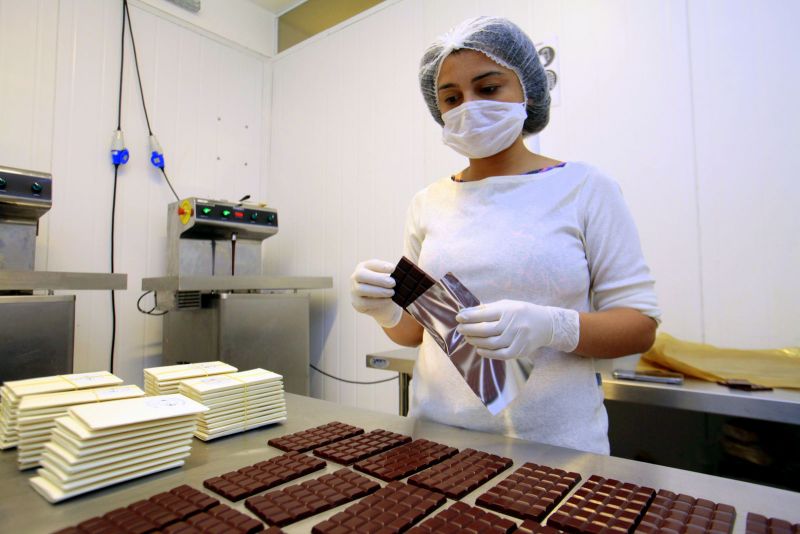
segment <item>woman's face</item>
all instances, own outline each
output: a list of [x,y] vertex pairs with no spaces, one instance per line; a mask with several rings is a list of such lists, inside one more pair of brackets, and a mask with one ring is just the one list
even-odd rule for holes
[[499,65],[480,52],[468,49],[461,49],[448,55],[442,63],[438,80],[437,95],[439,109],[442,114],[468,101],[481,100],[491,100],[511,103],[516,102],[520,103],[524,101],[524,95],[521,84],[515,72]]

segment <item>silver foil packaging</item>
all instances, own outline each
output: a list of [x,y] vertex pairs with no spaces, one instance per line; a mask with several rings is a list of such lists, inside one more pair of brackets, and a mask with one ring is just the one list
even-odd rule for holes
[[[532,371],[533,366],[529,359],[497,360],[481,357],[456,329],[458,323],[455,318],[461,309],[480,305],[479,301],[451,272],[430,286],[432,279],[406,258],[402,258],[393,275],[397,283],[395,289],[399,301],[406,305],[405,309],[424,327],[449,358],[472,390],[492,414],[496,415],[514,400],[526,383]],[[430,287],[414,298],[413,293],[419,293],[420,285]]]

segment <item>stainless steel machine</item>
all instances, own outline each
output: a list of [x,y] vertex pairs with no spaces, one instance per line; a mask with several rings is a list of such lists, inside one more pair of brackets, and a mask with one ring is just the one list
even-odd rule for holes
[[221,360],[243,369],[260,367],[282,374],[286,391],[301,394],[309,393],[309,295],[298,291],[333,287],[331,277],[300,277],[266,276],[262,274],[262,241],[278,232],[278,212],[262,204],[189,198],[168,205],[167,242],[167,277],[142,279],[142,290],[155,292],[156,309],[165,311],[163,327],[163,364]]
[[65,294],[55,295],[55,290],[106,290],[126,288],[127,276],[123,274],[53,272],[35,271],[36,240],[39,220],[52,206],[52,178],[49,174],[0,166],[0,382],[46,375],[71,373],[73,369],[73,356],[75,295]]

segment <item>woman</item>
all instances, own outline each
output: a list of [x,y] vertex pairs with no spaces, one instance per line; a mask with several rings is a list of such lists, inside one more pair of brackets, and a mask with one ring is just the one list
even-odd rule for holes
[[422,58],[419,84],[433,118],[443,126],[443,142],[469,159],[469,166],[455,175],[435,182],[415,195],[409,209],[405,232],[405,255],[436,279],[451,271],[484,304],[458,313],[459,330],[483,358],[530,358],[535,368],[519,396],[499,414],[492,416],[427,332],[393,302],[392,263],[374,259],[359,264],[351,277],[354,309],[373,316],[393,341],[406,346],[421,346],[414,373],[410,414],[448,424],[608,455],[607,418],[594,368],[594,358],[611,358],[646,351],[652,345],[659,317],[653,281],[642,254],[637,231],[617,184],[593,167],[577,162],[563,162],[530,152],[523,142],[524,136],[540,132],[548,123],[550,99],[545,75],[532,42],[518,27],[505,19],[482,17],[466,21],[432,43]]

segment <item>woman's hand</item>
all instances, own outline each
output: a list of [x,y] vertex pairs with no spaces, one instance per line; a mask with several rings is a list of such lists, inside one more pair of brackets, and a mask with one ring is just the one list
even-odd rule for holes
[[475,346],[480,356],[495,359],[510,359],[533,356],[538,349],[544,347],[551,347],[567,352],[572,352],[578,344],[580,327],[578,311],[538,305],[522,301],[502,300],[462,310],[455,318],[460,323],[456,330],[465,336],[467,342]]
[[393,271],[395,266],[387,261],[373,259],[359,263],[351,276],[351,302],[356,311],[372,316],[377,321],[379,325],[385,328],[392,328],[398,325],[403,315],[402,309],[390,299],[394,294],[395,281],[390,275]]

